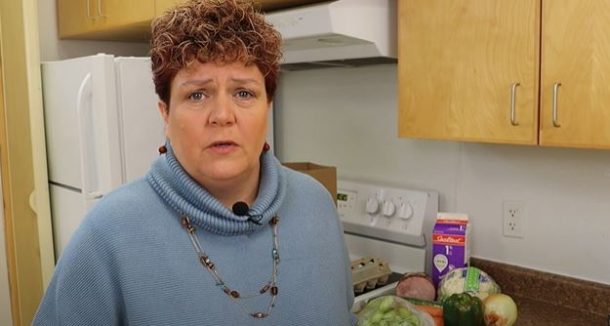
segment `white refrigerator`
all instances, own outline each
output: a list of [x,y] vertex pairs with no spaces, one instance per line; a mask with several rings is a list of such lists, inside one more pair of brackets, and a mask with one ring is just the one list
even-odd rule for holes
[[158,98],[155,94],[149,57],[116,57],[104,54],[42,63],[42,78],[49,181],[55,252],[58,257],[89,208],[115,187],[144,175],[158,154],[158,147],[164,143],[163,123],[157,109]]
[[[105,54],[42,63],[42,79],[49,182],[54,242],[57,259],[88,210],[102,197],[117,186],[145,175],[153,161],[158,155],[158,147],[165,142],[163,122],[157,108],[158,97],[154,91],[150,57],[115,57]],[[269,117],[267,140],[273,150],[273,114],[271,110]]]

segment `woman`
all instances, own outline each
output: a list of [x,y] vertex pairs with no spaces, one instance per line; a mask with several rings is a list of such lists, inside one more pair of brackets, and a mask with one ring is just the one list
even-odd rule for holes
[[151,54],[155,86],[160,99],[159,109],[165,124],[167,143],[160,149],[162,153],[145,178],[124,186],[111,193],[90,212],[63,253],[37,314],[34,324],[47,325],[347,325],[355,323],[353,315],[349,312],[353,299],[349,262],[332,198],[315,179],[282,167],[265,144],[269,108],[276,88],[280,56],[280,36],[253,8],[252,4],[235,0],[190,1],[153,21]]

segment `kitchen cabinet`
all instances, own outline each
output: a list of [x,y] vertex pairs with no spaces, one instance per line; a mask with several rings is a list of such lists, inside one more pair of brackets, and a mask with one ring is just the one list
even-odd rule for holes
[[398,70],[399,98],[399,136],[408,137],[486,142],[593,148],[610,148],[610,6],[610,2],[599,0],[532,1],[528,0],[502,1],[479,0],[455,1],[399,0],[399,51]]
[[[543,0],[542,5],[542,35],[540,119],[540,145],[594,148],[610,148],[610,1],[602,0],[567,0],[561,1]],[[554,115],[553,103],[557,103]]]
[[[330,0],[254,0],[254,2],[258,3],[264,11],[268,11],[287,8],[292,7],[320,2],[327,1]],[[155,0],[156,6],[156,13],[157,15],[161,14],[172,7],[179,3],[185,2],[187,0]]]
[[155,11],[154,2],[150,0],[132,0],[128,1],[120,0],[57,0],[58,21],[59,37],[68,39],[144,40],[150,29],[150,22],[154,16]]
[[[399,0],[399,51],[398,55],[399,113],[399,136],[441,139],[536,144],[539,57],[538,53],[539,15],[540,7],[538,2],[529,0],[503,1],[495,0],[442,1],[434,0]],[[513,120],[511,124],[511,94],[514,90],[515,94]]]
[[[150,36],[150,23],[154,17],[160,15],[177,4],[185,2],[187,0],[131,0],[127,1],[121,0],[57,0],[58,21],[59,37],[63,39],[80,39],[126,41],[136,41],[145,42]],[[325,0],[254,0],[266,11],[320,2]]]
[[94,29],[93,21],[95,14],[90,0],[57,0],[58,24],[59,38],[73,38],[84,32],[89,31]]
[[158,16],[162,14],[166,11],[172,8],[176,5],[183,2],[186,2],[186,0],[156,0],[154,1],[155,5],[155,16]]
[[255,2],[260,3],[263,10],[266,11],[270,11],[280,9],[284,9],[304,5],[322,2],[327,2],[330,0],[254,0]]

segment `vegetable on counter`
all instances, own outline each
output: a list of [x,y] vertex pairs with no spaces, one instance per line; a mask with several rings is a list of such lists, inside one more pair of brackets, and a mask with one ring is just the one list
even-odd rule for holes
[[407,300],[414,305],[417,310],[424,312],[431,316],[434,321],[435,326],[444,326],[443,309],[442,304],[435,301],[421,300],[413,298],[407,298]]
[[443,308],[444,326],[484,326],[483,309],[483,305],[480,299],[467,293],[454,293],[443,301]]
[[433,301],[436,297],[436,289],[430,277],[426,274],[422,272],[417,273],[410,273],[404,274],[398,282],[395,291],[397,296],[405,298],[412,298]]
[[434,326],[434,321],[429,315],[419,311],[409,302],[399,297],[390,295],[375,298],[368,302],[364,309],[357,313],[358,321],[358,326],[380,326],[384,325],[401,326]]
[[487,273],[475,267],[467,267],[465,268],[458,268],[454,269],[444,276],[439,284],[438,293],[438,300],[443,301],[452,294],[459,293],[469,293],[478,297],[483,301],[489,294],[500,293],[500,288],[496,282]]
[[515,324],[518,315],[517,310],[517,306],[511,297],[505,294],[498,293],[489,295],[483,302],[484,308],[484,319],[487,326],[511,326]]

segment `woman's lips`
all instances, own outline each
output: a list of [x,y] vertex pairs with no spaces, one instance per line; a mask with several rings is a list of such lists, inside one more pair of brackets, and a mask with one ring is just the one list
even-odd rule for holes
[[230,141],[219,141],[211,144],[208,148],[208,150],[212,151],[213,153],[220,154],[226,154],[230,153],[236,149],[238,145],[234,142]]

